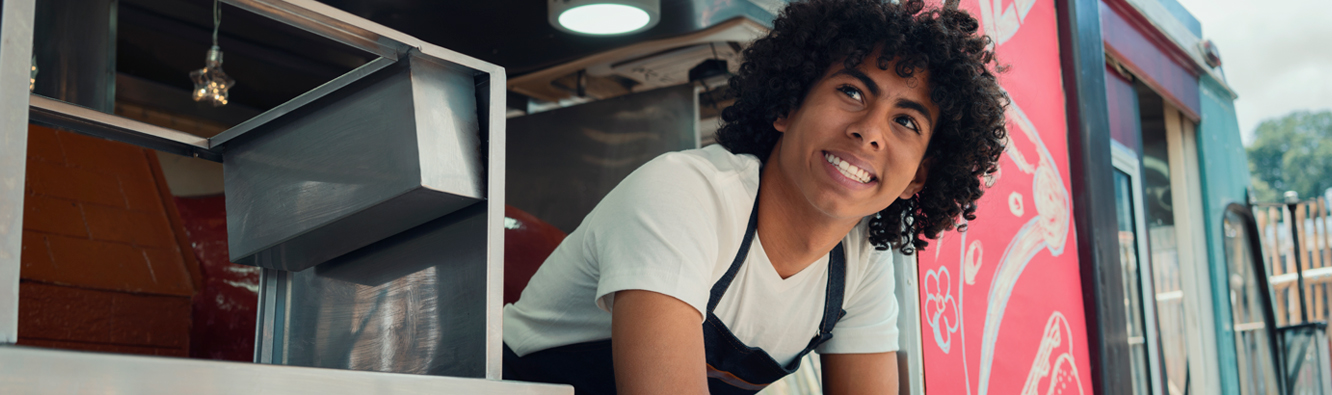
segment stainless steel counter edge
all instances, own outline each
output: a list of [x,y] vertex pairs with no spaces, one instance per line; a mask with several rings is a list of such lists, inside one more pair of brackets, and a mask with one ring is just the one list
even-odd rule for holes
[[263,15],[380,56],[396,60],[407,48],[418,48],[422,53],[487,73],[503,70],[499,66],[432,44],[379,24],[314,0],[222,0],[226,3]]
[[74,131],[98,137],[185,156],[193,156],[220,162],[221,156],[209,150],[208,139],[175,130],[165,128],[83,107],[73,104],[35,94],[30,94],[30,122]]
[[104,393],[151,394],[353,394],[357,395],[393,393],[555,395],[569,395],[574,393],[571,386],[494,380],[371,372],[173,358],[137,356],[42,349],[17,346],[0,346],[0,391],[7,393],[39,394]]
[[394,64],[394,60],[387,58],[381,57],[375,59],[309,91],[302,94],[291,100],[237,125],[213,137],[208,139],[208,149],[216,150],[231,140],[300,108]]

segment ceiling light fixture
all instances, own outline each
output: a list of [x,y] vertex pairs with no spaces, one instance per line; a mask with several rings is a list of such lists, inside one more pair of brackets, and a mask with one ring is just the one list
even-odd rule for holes
[[561,31],[583,35],[611,35],[635,33],[652,28],[660,21],[660,0],[548,0],[549,23]]
[[220,25],[220,1],[215,0],[213,12],[214,20],[214,29],[212,39],[213,44],[207,53],[205,67],[189,73],[194,85],[192,99],[197,102],[206,101],[215,107],[223,106],[228,103],[229,95],[229,89],[236,83],[222,71],[222,53],[217,43],[218,29]]

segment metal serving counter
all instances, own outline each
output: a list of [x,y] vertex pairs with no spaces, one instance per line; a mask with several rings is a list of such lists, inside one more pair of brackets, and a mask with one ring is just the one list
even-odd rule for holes
[[[571,387],[501,381],[501,319],[505,177],[505,69],[437,46],[312,0],[223,0],[235,6],[378,56],[363,66],[214,137],[205,139],[19,91],[19,76],[27,77],[34,0],[3,0],[0,63],[0,163],[19,157],[19,167],[0,166],[0,301],[0,391],[7,393],[357,393],[572,394]],[[223,162],[232,261],[263,267],[254,364],[59,351],[14,346],[18,274],[18,232],[23,205],[25,126],[30,121],[175,154]]]
[[314,394],[325,395],[348,394],[452,394],[565,395],[574,394],[570,386],[463,378],[367,372],[240,363],[50,350],[15,346],[0,346],[0,387],[8,394],[170,394]]

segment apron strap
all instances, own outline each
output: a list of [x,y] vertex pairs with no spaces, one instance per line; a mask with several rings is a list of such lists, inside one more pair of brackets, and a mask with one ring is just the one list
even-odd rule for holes
[[750,214],[746,230],[736,256],[725,274],[712,286],[707,307],[707,314],[711,314],[719,303],[723,295],[733,280],[748,254],[753,239],[756,232],[758,205],[757,191],[755,201]]
[[843,245],[840,241],[837,246],[830,252],[829,269],[829,279],[825,294],[825,307],[823,317],[820,326],[820,333],[830,333],[837,322],[845,313],[842,307],[844,300],[845,268],[845,254]]
[[[829,255],[829,275],[825,293],[825,307],[819,327],[819,333],[811,340],[810,345],[801,355],[825,341],[824,337],[831,337],[831,332],[836,323],[845,313],[842,309],[844,295],[845,273],[845,255],[843,243],[839,242]],[[737,253],[727,271],[711,288],[707,309],[707,314],[712,314],[727,289],[743,264],[748,255],[757,227],[758,198],[756,193],[755,201],[748,220],[747,228]]]

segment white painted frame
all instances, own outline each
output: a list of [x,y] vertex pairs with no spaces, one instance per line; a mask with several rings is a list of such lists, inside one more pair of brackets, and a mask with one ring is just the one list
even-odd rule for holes
[[898,300],[899,311],[897,324],[899,329],[898,374],[900,395],[921,395],[925,394],[923,370],[923,342],[921,334],[922,327],[920,307],[920,298],[918,264],[918,254],[906,255],[894,250],[893,253],[895,285],[895,295]]
[[0,345],[16,343],[18,314],[22,241],[22,231],[28,126],[29,84],[32,50],[35,0],[0,0],[0,43],[0,104]]
[[1130,195],[1133,215],[1138,268],[1138,275],[1143,311],[1144,333],[1148,359],[1149,386],[1154,394],[1162,393],[1165,389],[1160,373],[1162,364],[1157,331],[1155,288],[1151,270],[1143,270],[1150,269],[1151,261],[1149,255],[1143,196],[1141,167],[1139,157],[1136,151],[1125,146],[1117,141],[1111,140],[1112,165],[1115,169],[1128,175],[1130,180]]

